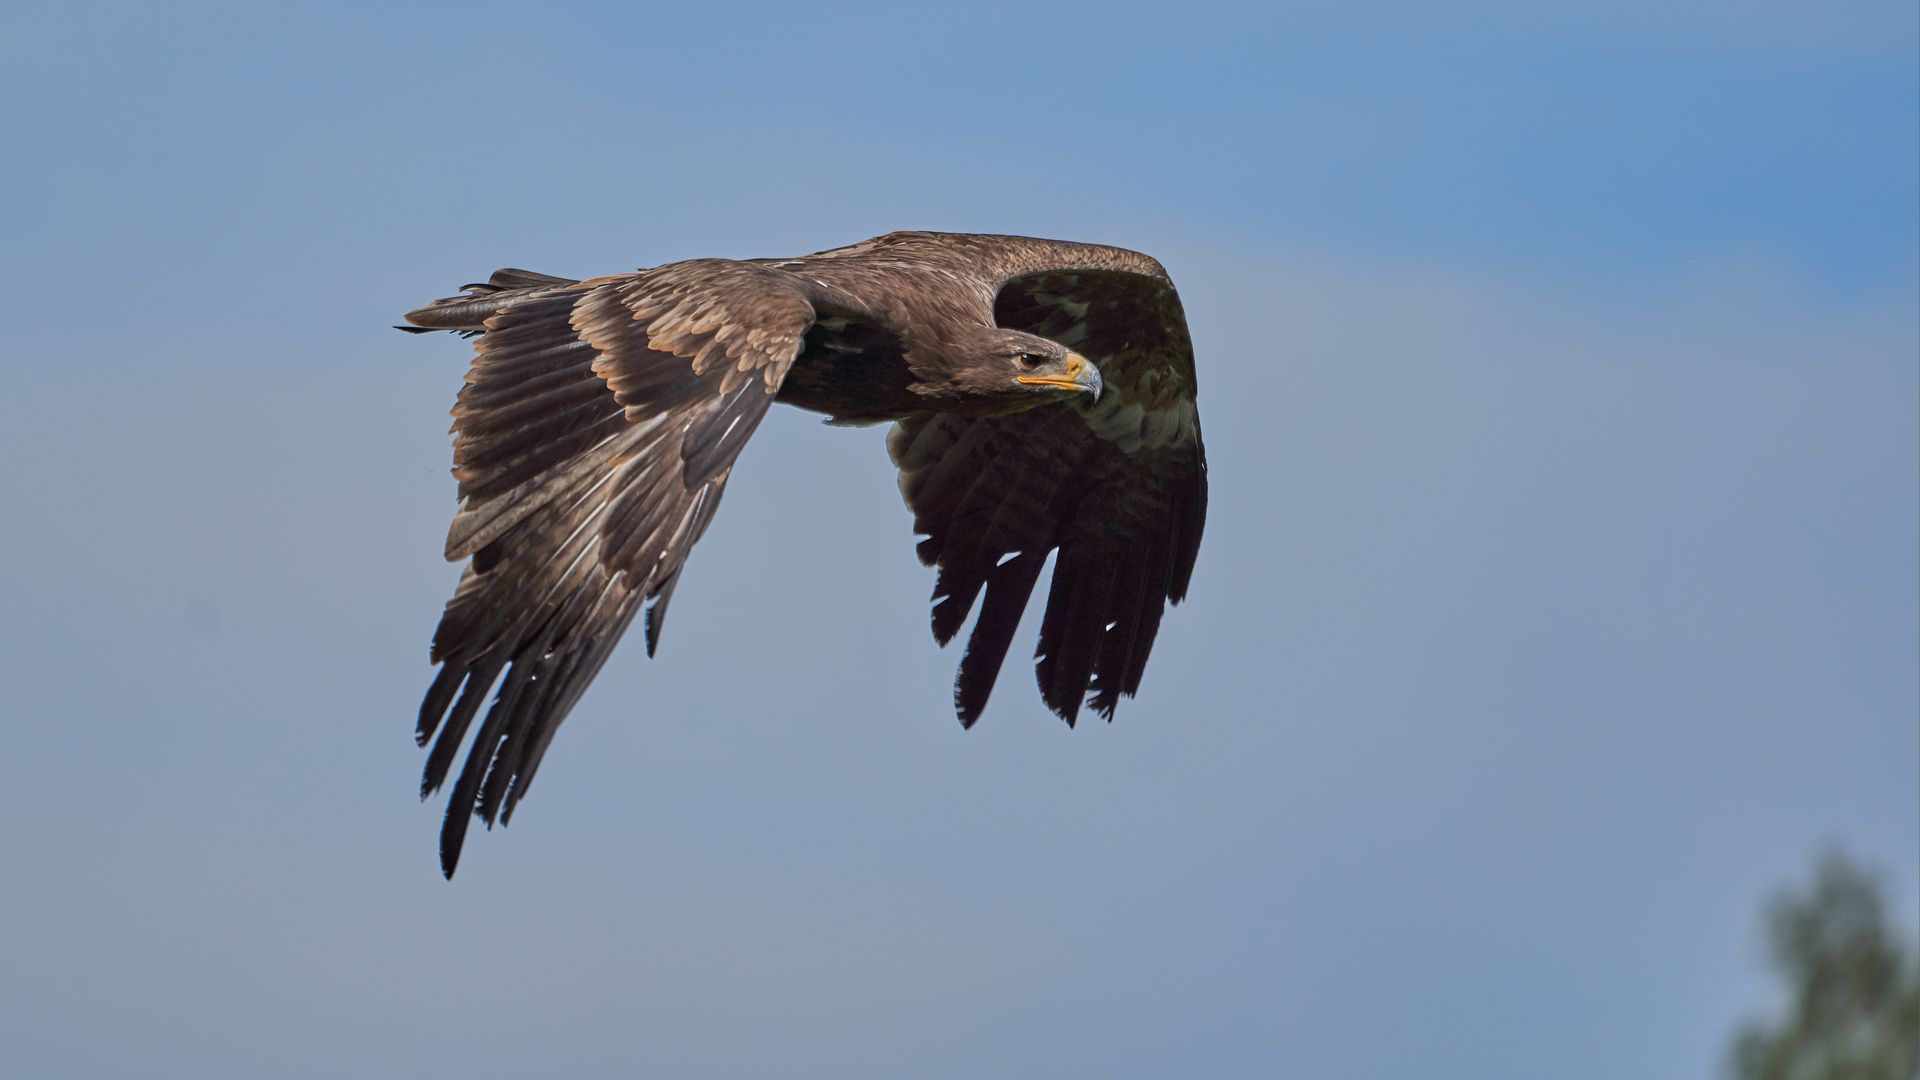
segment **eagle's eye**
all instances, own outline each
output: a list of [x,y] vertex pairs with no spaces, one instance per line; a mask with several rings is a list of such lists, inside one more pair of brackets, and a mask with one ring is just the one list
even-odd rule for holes
[[1044,357],[1033,353],[1020,353],[1015,358],[1016,365],[1023,370],[1032,371],[1046,361]]

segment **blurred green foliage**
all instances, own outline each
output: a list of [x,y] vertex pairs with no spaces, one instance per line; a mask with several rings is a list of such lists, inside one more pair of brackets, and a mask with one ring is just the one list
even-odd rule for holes
[[1749,1022],[1737,1033],[1731,1055],[1732,1073],[1740,1080],[1915,1080],[1920,1077],[1920,969],[1912,944],[1886,918],[1884,893],[1877,878],[1837,850],[1823,855],[1808,891],[1786,891],[1771,903],[1767,918],[1771,959],[1787,986],[1789,1001],[1777,1017]]

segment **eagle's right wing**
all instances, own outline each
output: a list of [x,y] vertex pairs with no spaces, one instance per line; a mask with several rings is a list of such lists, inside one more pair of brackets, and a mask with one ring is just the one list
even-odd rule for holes
[[[996,323],[1056,340],[1098,363],[1108,390],[1097,404],[1055,403],[1007,416],[976,419],[928,412],[898,423],[888,442],[904,498],[914,513],[921,560],[938,568],[932,631],[943,645],[959,631],[984,588],[985,596],[957,675],[954,700],[962,724],[970,725],[982,712],[1047,554],[1059,550],[1039,639],[1036,672],[1044,702],[1071,725],[1085,700],[1110,720],[1119,697],[1136,693],[1166,603],[1184,599],[1204,527],[1207,493],[1205,458],[1198,419],[1192,349],[1178,296],[1162,277],[1119,270],[1058,269],[1024,273],[1004,283],[993,302]],[[1044,263],[1050,246],[1077,257],[1088,248],[1015,238],[1007,245],[1018,258]]]

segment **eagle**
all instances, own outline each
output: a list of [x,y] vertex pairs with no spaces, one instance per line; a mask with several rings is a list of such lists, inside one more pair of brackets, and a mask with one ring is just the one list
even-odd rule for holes
[[1042,700],[1071,726],[1084,703],[1110,721],[1119,698],[1136,694],[1166,603],[1184,599],[1201,540],[1208,492],[1191,342],[1178,292],[1157,260],[1123,248],[1012,236],[898,232],[844,247],[788,259],[697,259],[580,281],[509,268],[405,315],[409,332],[455,331],[478,341],[452,416],[459,500],[444,555],[467,564],[434,634],[430,659],[439,667],[420,709],[415,739],[427,753],[421,799],[441,789],[490,690],[495,691],[450,794],[440,840],[441,871],[452,878],[471,820],[510,822],[557,730],[630,625],[641,612],[650,657],[690,550],[711,524],[737,456],[775,401],[826,415],[828,424],[894,424],[886,442],[926,565],[936,569],[931,632],[944,647],[979,605],[953,690],[963,727],[980,717],[1044,563],[1057,550],[1035,658]]

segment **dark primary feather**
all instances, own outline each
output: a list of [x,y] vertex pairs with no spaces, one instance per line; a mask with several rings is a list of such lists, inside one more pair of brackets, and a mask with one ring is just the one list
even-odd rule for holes
[[[650,655],[689,551],[711,522],[732,465],[775,397],[848,421],[899,420],[889,442],[927,563],[938,567],[932,629],[944,645],[980,607],[955,684],[956,707],[964,724],[980,716],[1048,554],[1059,550],[1035,666],[1044,700],[1071,723],[1085,698],[1104,716],[1137,687],[1166,601],[1184,596],[1205,515],[1205,467],[1195,412],[1191,348],[1177,297],[1158,262],[1121,249],[1016,238],[902,232],[796,260],[698,260],[582,282],[511,269],[408,315],[411,328],[478,335],[476,356],[453,414],[461,508],[449,530],[446,557],[470,561],[434,635],[433,658],[441,666],[423,702],[416,735],[429,750],[422,796],[455,778],[441,840],[442,870],[452,876],[470,819],[509,821],[560,724],[643,607]],[[969,415],[970,402],[928,399],[916,389],[943,343],[994,324],[1051,338],[1097,362],[1109,389],[1097,405],[1058,402],[1004,415]]]

